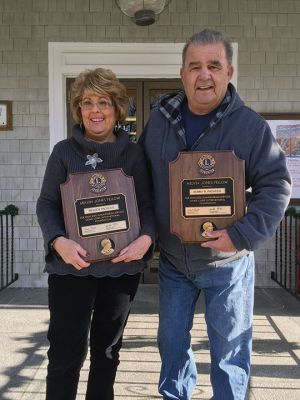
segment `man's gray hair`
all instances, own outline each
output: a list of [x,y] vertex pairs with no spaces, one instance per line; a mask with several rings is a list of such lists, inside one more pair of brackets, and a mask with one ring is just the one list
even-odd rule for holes
[[211,29],[205,29],[196,33],[188,39],[183,49],[182,54],[182,65],[184,66],[186,54],[188,48],[190,44],[197,45],[204,45],[222,43],[224,46],[228,63],[230,66],[232,63],[233,52],[232,41],[225,33]]

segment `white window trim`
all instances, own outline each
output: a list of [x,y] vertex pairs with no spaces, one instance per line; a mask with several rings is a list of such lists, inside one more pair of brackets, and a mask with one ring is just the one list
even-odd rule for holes
[[[58,141],[65,139],[67,130],[66,111],[66,77],[74,77],[87,68],[95,68],[99,66],[110,69],[120,78],[131,78],[135,79],[146,78],[171,78],[169,79],[179,78],[179,73],[181,65],[181,55],[184,43],[92,43],[48,42],[49,74],[49,119],[50,141],[50,152]],[[233,61],[234,71],[232,82],[236,87],[237,81],[237,43],[233,43],[234,53]]]

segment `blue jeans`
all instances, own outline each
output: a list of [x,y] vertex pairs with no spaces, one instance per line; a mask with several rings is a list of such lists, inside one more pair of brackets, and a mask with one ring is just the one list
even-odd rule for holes
[[191,346],[191,333],[196,302],[202,289],[205,296],[205,318],[210,346],[211,366],[210,378],[213,390],[213,400],[245,400],[250,371],[250,361],[252,346],[252,329],[254,294],[254,255],[250,254],[216,268],[211,269],[187,276],[180,272],[162,255],[160,259],[159,277],[160,281],[160,306],[158,336],[158,345],[162,363],[159,384],[159,392],[165,400],[173,399],[191,400],[197,379],[197,370]]

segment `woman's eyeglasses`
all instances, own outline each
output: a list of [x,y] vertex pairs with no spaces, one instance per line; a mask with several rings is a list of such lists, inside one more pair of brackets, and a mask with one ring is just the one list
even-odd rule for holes
[[100,100],[95,103],[89,100],[83,100],[80,104],[79,102],[80,107],[84,110],[91,110],[94,108],[95,104],[99,110],[106,110],[112,107],[113,106],[112,103],[107,100]]

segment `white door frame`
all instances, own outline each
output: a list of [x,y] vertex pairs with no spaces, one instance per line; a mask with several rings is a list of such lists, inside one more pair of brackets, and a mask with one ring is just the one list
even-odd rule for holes
[[[49,75],[49,119],[50,141],[50,153],[54,145],[59,141],[67,138],[66,103],[66,77],[74,77],[87,68],[93,69],[99,66],[110,69],[120,78],[131,78],[135,79],[146,78],[167,78],[171,79],[178,78],[181,65],[181,56],[184,43],[92,43],[80,42],[76,43],[70,42],[48,42],[48,49]],[[232,82],[236,87],[237,79],[237,43],[233,43],[234,52],[233,63],[235,72]]]

